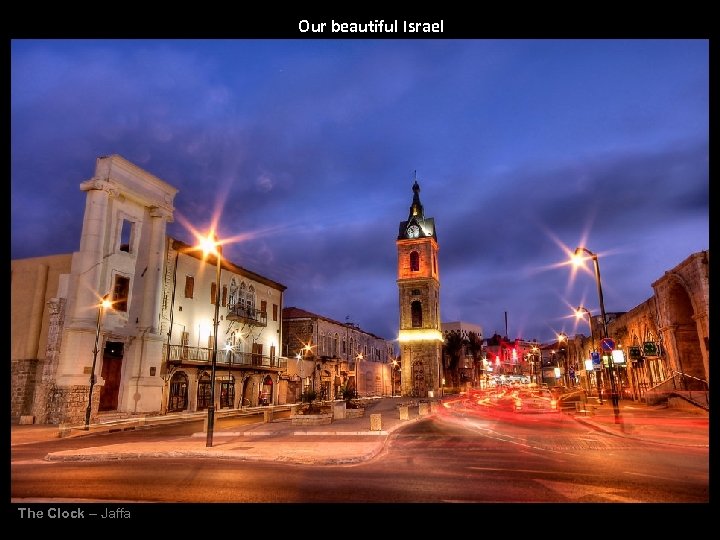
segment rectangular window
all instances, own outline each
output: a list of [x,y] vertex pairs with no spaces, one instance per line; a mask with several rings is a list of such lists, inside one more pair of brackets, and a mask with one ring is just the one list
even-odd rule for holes
[[214,281],[211,285],[210,303],[214,305],[216,300],[217,289],[217,285]]
[[277,304],[273,304],[273,321],[277,321],[278,319],[278,306]]
[[114,310],[122,312],[127,312],[127,305],[129,293],[129,278],[122,276],[116,276],[115,281],[112,300]]
[[266,316],[267,308],[267,301],[263,300],[261,302],[261,313],[265,314]]
[[263,345],[258,343],[252,343],[252,365],[262,365],[262,355]]
[[119,250],[125,252],[131,252],[131,248],[130,250],[132,240],[134,224],[130,221],[124,218],[121,225],[120,244]]
[[192,276],[186,276],[185,289],[185,298],[189,298],[191,299],[193,298],[194,290],[194,277]]
[[181,341],[182,349],[181,358],[183,359],[187,359],[188,357],[189,335],[190,337],[189,332],[183,331],[181,335]]
[[223,286],[222,289],[222,299],[221,304],[223,307],[227,306],[227,286]]

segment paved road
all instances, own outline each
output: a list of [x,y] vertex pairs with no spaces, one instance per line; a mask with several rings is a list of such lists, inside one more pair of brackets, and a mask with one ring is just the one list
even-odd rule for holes
[[[168,437],[162,440],[115,443],[112,438],[92,437],[92,446],[48,453],[45,459],[49,461],[81,461],[147,458],[208,457],[248,460],[310,464],[351,464],[370,459],[382,451],[391,431],[427,416],[442,414],[445,407],[462,407],[468,405],[464,396],[450,396],[440,400],[420,400],[400,397],[367,399],[364,417],[336,419],[329,425],[296,426],[289,418],[276,418],[269,408],[235,411],[229,414],[261,414],[264,421],[215,431],[211,448],[206,445],[206,434],[202,432]],[[577,421],[620,437],[628,437],[659,444],[709,447],[709,414],[702,410],[669,408],[665,406],[652,406],[621,400],[618,417],[607,402],[587,412],[557,413],[550,414],[569,414]],[[175,421],[198,421],[204,413],[148,418],[140,425],[134,420],[92,426],[91,433],[132,429],[138,430]],[[12,446],[60,437],[59,428],[55,426],[15,425],[12,429]],[[68,434],[73,437],[82,437],[88,433],[76,428]]]

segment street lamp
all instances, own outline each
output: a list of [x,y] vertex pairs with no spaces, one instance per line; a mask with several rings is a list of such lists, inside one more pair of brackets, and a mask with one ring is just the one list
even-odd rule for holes
[[108,299],[108,295],[105,295],[98,307],[98,311],[96,321],[96,330],[93,353],[93,359],[90,377],[90,381],[88,403],[86,411],[84,430],[89,430],[90,421],[92,409],[92,402],[93,390],[96,380],[95,374],[99,342],[101,323],[104,310],[112,306],[112,302]]
[[558,342],[558,348],[561,350],[560,343],[564,342],[565,344],[563,359],[564,374],[563,376],[566,387],[569,387],[568,365],[569,363],[569,337],[564,332],[560,332],[557,336]]
[[[575,314],[578,319],[584,319],[585,312],[588,316],[588,323],[590,328],[592,348],[591,353],[595,351],[595,341],[594,330],[592,322],[592,315],[590,311],[586,308],[582,306],[578,306],[575,311]],[[602,405],[602,395],[600,391],[601,383],[601,377],[599,370],[595,372],[596,379],[596,383],[598,390],[599,401]],[[588,390],[590,389],[589,382],[588,384]]]
[[222,253],[221,246],[217,239],[217,235],[213,233],[212,237],[202,238],[202,247],[206,257],[208,253],[213,252],[216,259],[216,292],[213,323],[214,327],[212,359],[211,360],[211,376],[210,403],[208,409],[207,430],[206,447],[213,447],[213,439],[215,412],[215,380],[217,359],[219,316],[220,294],[221,263]]
[[358,353],[356,357],[356,363],[355,367],[356,377],[356,385],[357,397],[360,397],[360,390],[359,386],[360,374],[359,370],[360,362],[363,358],[363,357],[362,353]]
[[392,363],[392,397],[396,396],[395,395],[395,387],[396,371],[398,367],[398,363],[397,360],[393,360]]
[[541,348],[536,340],[531,349],[537,358],[537,369],[534,361],[533,363],[533,369],[535,377],[535,382],[539,388],[541,384],[542,364]]
[[[585,259],[584,254],[589,255],[593,261],[601,314],[602,332],[604,338],[608,337],[606,312],[605,311],[601,281],[599,265],[598,259],[598,255],[584,247],[577,247],[574,253],[573,262],[576,266],[582,265]],[[618,398],[615,385],[613,370],[613,362],[611,357],[609,364],[609,377],[611,385],[611,396],[614,409],[615,423],[619,423],[619,417]]]

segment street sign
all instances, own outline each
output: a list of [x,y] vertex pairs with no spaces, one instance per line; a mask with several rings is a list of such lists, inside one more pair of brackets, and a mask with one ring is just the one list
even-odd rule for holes
[[611,338],[603,338],[601,341],[601,347],[603,351],[611,351],[615,349],[615,343],[613,339]]
[[643,345],[643,351],[645,356],[656,356],[657,354],[657,347],[655,342],[645,342]]
[[593,369],[598,370],[600,370],[602,366],[599,352],[591,352],[591,359],[593,367]]

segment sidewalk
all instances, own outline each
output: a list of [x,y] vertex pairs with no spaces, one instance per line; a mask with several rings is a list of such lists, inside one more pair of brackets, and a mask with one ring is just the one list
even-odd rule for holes
[[[212,447],[206,447],[206,434],[202,432],[155,441],[114,444],[95,438],[97,446],[49,453],[45,459],[51,461],[83,461],[129,459],[151,457],[181,458],[206,457],[241,459],[251,461],[270,461],[309,464],[354,464],[370,459],[381,453],[390,433],[398,428],[433,414],[437,407],[443,406],[439,400],[433,401],[396,397],[369,399],[363,417],[356,418],[334,419],[330,424],[306,426],[294,425],[289,418],[245,425],[234,431],[218,429],[214,430]],[[680,445],[694,447],[709,447],[709,414],[702,410],[669,408],[663,405],[652,406],[630,401],[621,401],[618,408],[617,423],[612,405],[606,402],[590,412],[557,413],[573,416],[577,421],[611,434],[655,443]],[[12,425],[12,445],[59,438],[58,426]],[[191,415],[174,415],[174,419],[197,419],[201,412]],[[407,418],[401,420],[399,408],[402,404],[407,406]],[[380,426],[371,424],[372,415],[379,415]],[[153,425],[153,418],[148,418],[144,425]],[[115,429],[122,429],[121,422],[114,422]],[[167,422],[167,418],[159,417],[155,421]]]
[[665,404],[649,406],[644,403],[627,400],[619,400],[617,419],[612,403],[606,400],[602,405],[595,405],[589,414],[572,411],[577,420],[607,433],[655,443],[697,447],[709,447],[709,412],[699,408],[683,408],[669,407]]

